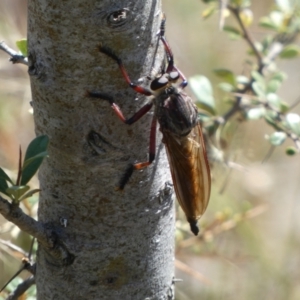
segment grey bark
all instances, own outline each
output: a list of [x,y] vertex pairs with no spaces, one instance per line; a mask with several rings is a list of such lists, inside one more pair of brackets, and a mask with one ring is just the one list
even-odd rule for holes
[[[39,220],[50,230],[55,241],[54,247],[62,248],[67,255],[55,256],[51,249],[39,244],[37,259],[36,280],[38,299],[173,299],[172,289],[174,246],[174,211],[171,188],[168,184],[170,178],[164,150],[159,134],[156,160],[148,169],[134,173],[123,193],[114,189],[129,162],[147,160],[151,114],[150,112],[138,122],[130,126],[123,124],[115,115],[106,101],[86,97],[85,90],[101,91],[111,95],[122,109],[126,117],[130,116],[148,100],[127,87],[116,64],[96,49],[100,42],[112,48],[123,60],[133,81],[141,78],[147,83],[146,76],[150,74],[154,60],[156,70],[163,60],[163,48],[160,44],[156,52],[157,36],[161,18],[160,0],[118,1],[94,1],[29,0],[28,23],[29,71],[31,82],[36,135],[46,134],[50,137],[49,157],[43,164],[39,176],[41,190],[38,215]],[[63,220],[67,220],[67,227],[63,226]]]

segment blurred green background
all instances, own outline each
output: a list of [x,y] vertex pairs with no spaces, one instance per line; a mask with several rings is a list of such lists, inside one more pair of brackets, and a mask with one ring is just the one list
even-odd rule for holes
[[[244,167],[244,170],[231,170],[221,165],[215,165],[213,169],[213,190],[208,210],[200,222],[206,230],[202,239],[198,239],[190,235],[182,212],[178,209],[178,227],[182,229],[177,231],[176,277],[184,280],[176,283],[176,300],[199,299],[248,299],[272,299],[276,300],[291,299],[300,299],[300,257],[299,253],[300,239],[300,186],[299,181],[300,165],[299,156],[287,157],[283,147],[278,147],[266,163],[261,163],[271,147],[264,137],[273,131],[262,121],[249,121],[236,124],[227,141],[226,155]],[[167,38],[172,47],[177,66],[189,77],[198,74],[204,75],[210,79],[214,85],[214,93],[216,100],[221,98],[216,86],[219,81],[211,71],[215,68],[230,68],[238,74],[244,74],[247,46],[243,40],[233,41],[223,32],[219,31],[217,15],[207,20],[202,20],[201,13],[206,6],[199,0],[163,0],[163,10],[167,16]],[[12,65],[8,60],[8,55],[0,51],[0,166],[13,171],[16,170],[19,144],[25,149],[34,136],[34,127],[29,103],[31,98],[27,68],[22,65]],[[15,41],[26,37],[26,24],[27,2],[23,0],[1,0],[0,5],[0,40],[4,40],[11,47],[15,48]],[[300,59],[279,61],[278,66],[287,73],[288,78],[279,92],[282,99],[291,104],[300,96]],[[19,257],[4,245],[0,244],[0,287],[21,265]],[[257,26],[260,17],[266,15],[275,1],[253,1],[254,22],[249,30],[254,39],[260,40],[266,32]],[[29,239],[21,235],[0,217],[0,239],[9,239],[28,251]],[[219,103],[220,113],[227,111],[224,104]],[[36,205],[29,212],[34,214]],[[294,111],[300,113],[297,106]]]

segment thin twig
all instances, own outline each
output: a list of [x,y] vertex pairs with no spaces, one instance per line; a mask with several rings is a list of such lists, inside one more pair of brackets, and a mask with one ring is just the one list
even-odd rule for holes
[[9,241],[8,241],[1,239],[0,238],[0,243],[8,247],[9,248],[13,251],[18,252],[24,256],[25,256],[25,257],[29,255],[28,253],[21,248],[17,246]]
[[9,202],[5,199],[0,196],[0,212],[4,218],[13,223],[17,226],[23,231],[36,238],[42,246],[49,250],[53,257],[62,262],[63,265],[68,265],[72,264],[74,260],[74,256],[69,252],[67,247],[64,242],[65,241],[60,240],[57,234],[54,230],[51,225],[47,226],[47,225],[37,221],[28,215],[24,213],[18,204]]
[[6,44],[3,40],[1,43],[0,41],[0,50],[2,50],[11,56],[10,61],[14,64],[18,63],[26,65],[28,65],[28,61],[27,57],[25,57],[14,50],[8,46]]
[[211,281],[202,274],[181,261],[177,259],[175,261],[175,267],[180,270],[193,277],[199,281],[208,285],[211,284]]
[[243,35],[245,39],[246,40],[256,56],[258,61],[258,65],[261,66],[263,65],[263,60],[261,55],[259,51],[258,51],[250,34],[247,30],[240,16],[240,9],[238,8],[236,8],[230,5],[227,6],[227,7],[235,16],[239,24],[241,29],[242,29]]
[[49,241],[46,234],[44,226],[39,222],[35,220],[31,217],[24,213],[22,209],[17,205],[8,201],[0,196],[0,212],[4,218],[18,226],[21,230],[36,238],[39,242],[45,246],[49,247]]
[[6,299],[7,300],[18,300],[20,296],[24,294],[34,283],[35,285],[35,278],[36,277],[32,276],[30,277],[22,282],[22,283],[18,285],[16,289],[10,294],[8,296]]

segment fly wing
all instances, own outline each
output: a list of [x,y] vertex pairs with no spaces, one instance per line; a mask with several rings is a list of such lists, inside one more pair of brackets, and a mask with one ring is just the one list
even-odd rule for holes
[[167,131],[163,131],[163,142],[165,143],[171,171],[175,192],[180,205],[185,213],[187,218],[191,225],[196,224],[198,219],[202,216],[206,209],[209,201],[211,184],[210,170],[205,147],[202,131],[200,124],[198,123],[186,137],[177,137],[171,134]]

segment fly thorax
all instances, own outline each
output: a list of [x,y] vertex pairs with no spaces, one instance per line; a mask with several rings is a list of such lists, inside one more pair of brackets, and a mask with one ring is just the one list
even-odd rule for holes
[[198,115],[197,108],[193,103],[190,97],[188,96],[180,90],[180,92],[175,86],[170,86],[163,91],[160,95],[156,97],[155,101],[156,111],[156,115],[161,127],[161,132],[166,130],[178,136],[184,136],[188,134],[196,124]]

